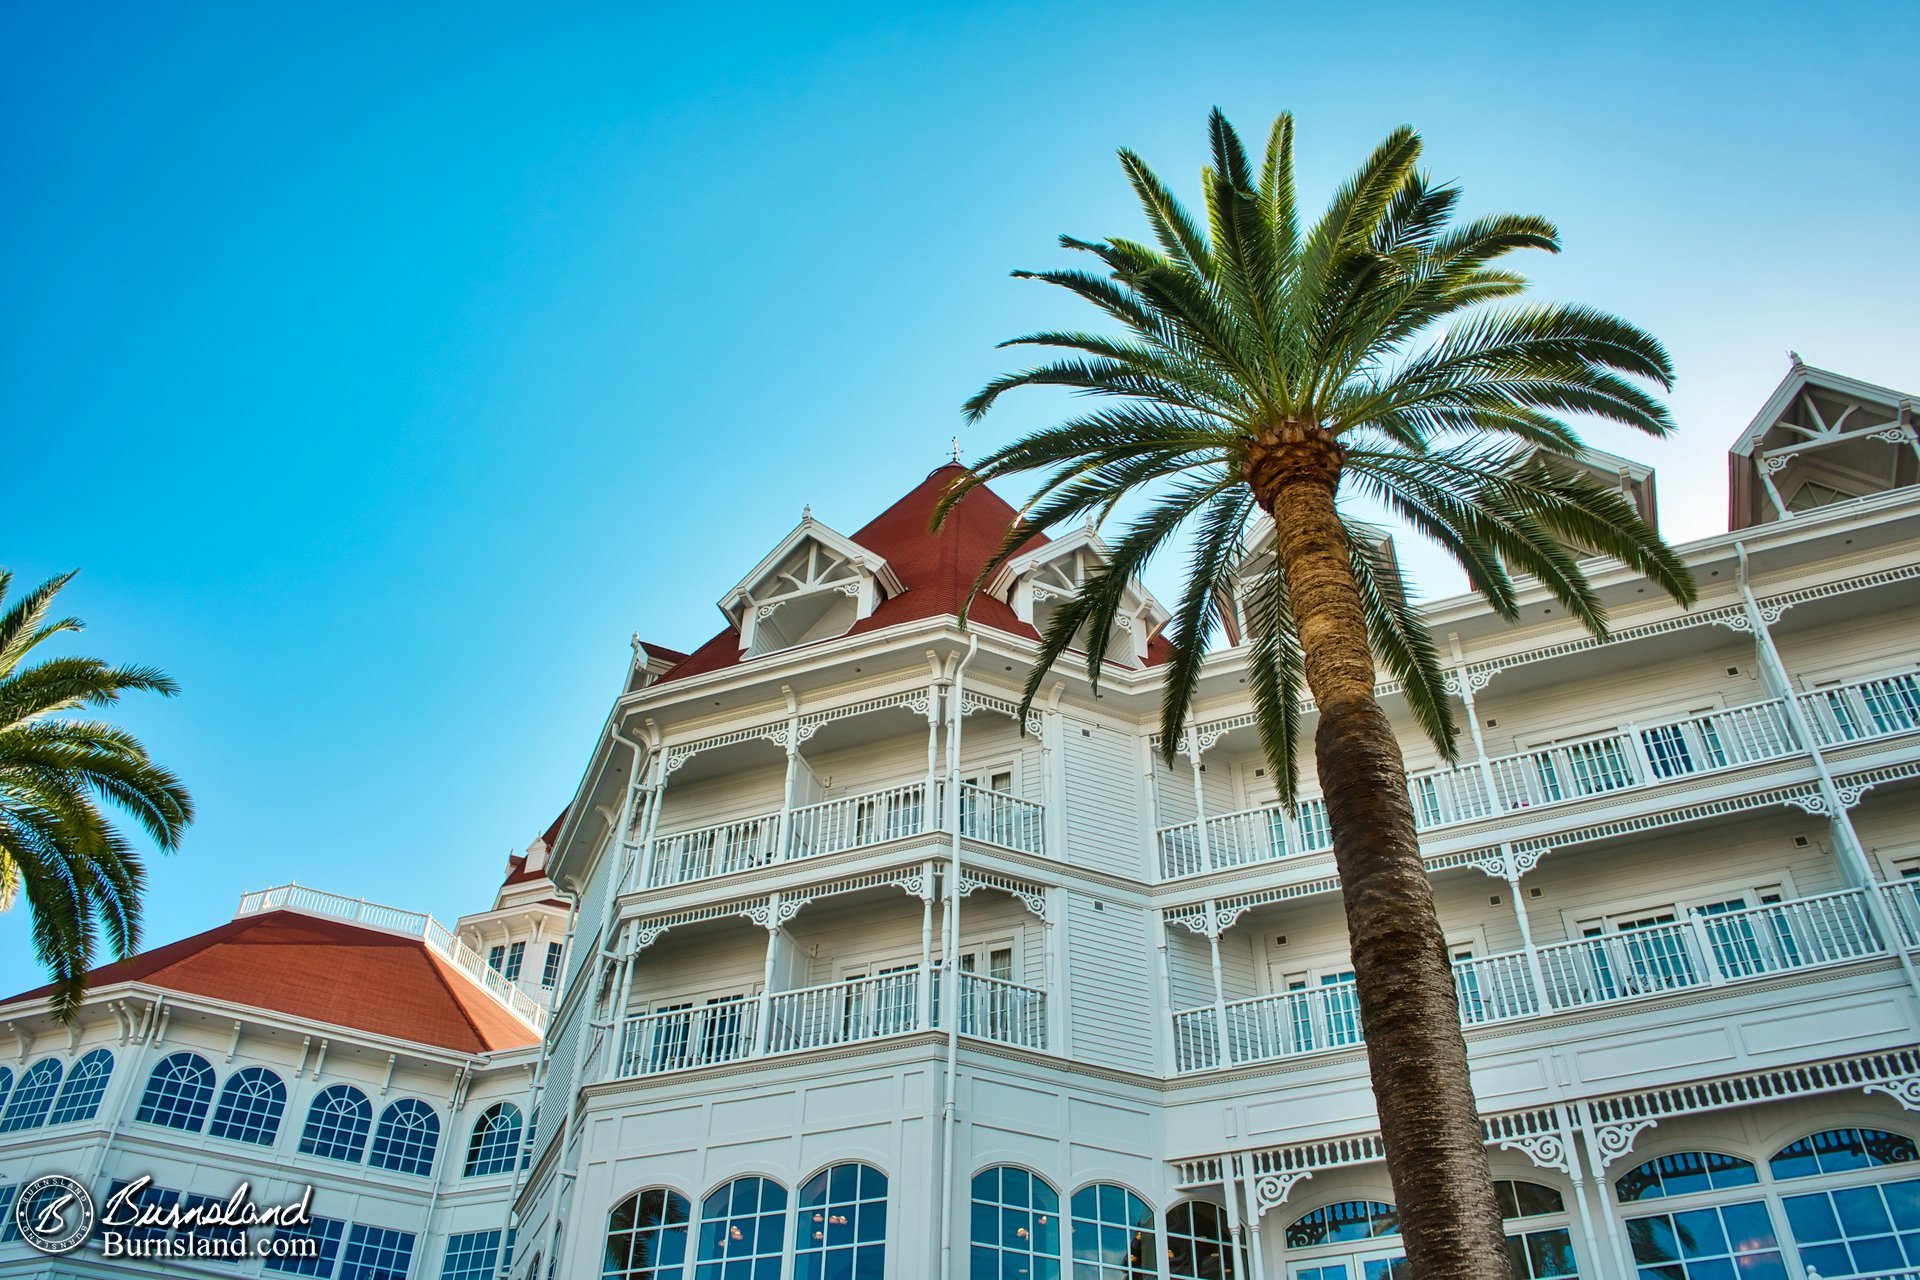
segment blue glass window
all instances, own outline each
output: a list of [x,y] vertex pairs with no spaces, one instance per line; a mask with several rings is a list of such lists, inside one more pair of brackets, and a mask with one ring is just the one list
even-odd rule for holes
[[150,1076],[136,1117],[139,1121],[182,1130],[198,1131],[204,1124],[213,1094],[215,1075],[210,1063],[190,1051],[170,1055],[157,1064]]
[[1920,1179],[1784,1197],[1784,1209],[1804,1267],[1825,1276],[1902,1272],[1920,1265]]
[[269,1146],[276,1138],[286,1101],[286,1088],[278,1075],[265,1067],[248,1067],[231,1076],[222,1090],[209,1131],[211,1136]]
[[1304,1248],[1327,1244],[1360,1241],[1399,1234],[1397,1211],[1393,1205],[1382,1202],[1346,1201],[1327,1205],[1302,1216],[1288,1227],[1285,1236],[1286,1248]]
[[1785,1147],[1770,1160],[1770,1169],[1775,1179],[1784,1180],[1914,1162],[1920,1155],[1913,1141],[1904,1136],[1877,1129],[1840,1128],[1812,1134]]
[[351,1085],[339,1084],[327,1088],[317,1095],[310,1106],[299,1145],[302,1152],[340,1161],[358,1162],[363,1156],[372,1124],[371,1103],[363,1092]]
[[0,1186],[0,1243],[10,1242],[19,1239],[17,1227],[11,1211],[19,1190],[17,1186]]
[[415,1245],[414,1234],[356,1223],[350,1230],[338,1280],[405,1280]]
[[493,1280],[497,1274],[502,1233],[499,1229],[455,1234],[449,1237],[439,1280]]
[[1661,1280],[1726,1280],[1737,1275],[1742,1280],[1786,1280],[1787,1272],[1765,1203],[1751,1201],[1629,1219],[1626,1224],[1633,1255],[1641,1276]]
[[290,1254],[269,1254],[264,1263],[264,1269],[291,1275],[313,1277],[332,1277],[345,1225],[342,1221],[315,1216],[306,1225],[297,1227],[280,1226],[275,1229],[272,1239],[275,1248],[284,1248],[281,1242],[297,1239],[312,1239],[318,1242],[317,1254],[312,1257],[294,1256]]
[[14,1074],[10,1068],[0,1067],[0,1105],[4,1104],[14,1081]]
[[93,1119],[97,1113],[112,1072],[114,1063],[111,1053],[104,1048],[93,1050],[82,1056],[68,1074],[48,1123],[59,1124]]
[[1028,1280],[1060,1280],[1061,1236],[1058,1192],[1027,1169],[1004,1165],[981,1171],[972,1179],[970,1280],[998,1280],[1004,1276],[1021,1276]]
[[440,1121],[433,1109],[421,1099],[405,1098],[390,1104],[383,1112],[377,1125],[369,1158],[370,1166],[423,1176],[430,1173],[437,1148]]
[[57,1094],[64,1070],[63,1064],[56,1058],[46,1058],[35,1063],[24,1073],[0,1117],[0,1132],[12,1132],[37,1127],[44,1123]]
[[888,1180],[883,1172],[865,1164],[848,1162],[834,1166],[812,1177],[801,1190],[797,1215],[794,1280],[881,1280],[885,1265]]
[[1616,1183],[1617,1199],[1625,1203],[1756,1184],[1759,1179],[1752,1162],[1736,1157],[1712,1152],[1688,1151],[1661,1157],[1643,1164],[1619,1178]]
[[1175,1280],[1235,1280],[1239,1273],[1231,1240],[1231,1228],[1225,1208],[1207,1201],[1187,1201],[1173,1207],[1167,1213],[1166,1224],[1170,1276]]
[[604,1280],[679,1280],[683,1273],[689,1232],[690,1204],[685,1197],[669,1189],[655,1188],[638,1192],[617,1204],[610,1213],[601,1274]]
[[1558,1227],[1505,1237],[1515,1280],[1577,1280],[1577,1262],[1568,1228]]
[[699,1247],[694,1280],[779,1280],[785,1231],[787,1192],[780,1184],[758,1176],[746,1176],[721,1186],[704,1200],[698,1232]]
[[1141,1198],[1121,1185],[1105,1183],[1088,1185],[1075,1192],[1071,1201],[1071,1243],[1075,1280],[1151,1280],[1158,1275],[1157,1217]]
[[488,1108],[476,1123],[470,1141],[463,1176],[484,1176],[513,1170],[519,1158],[522,1132],[522,1120],[520,1110],[511,1102],[499,1102]]

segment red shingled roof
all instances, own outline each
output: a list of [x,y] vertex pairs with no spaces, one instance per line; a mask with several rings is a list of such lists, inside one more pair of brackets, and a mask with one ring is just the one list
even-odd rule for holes
[[[546,871],[528,871],[524,854],[510,854],[506,877],[502,887],[546,878]],[[539,839],[546,845],[551,854],[568,813],[564,807]]]
[[[419,939],[284,910],[242,917],[205,932],[92,971],[89,980],[95,990],[117,983],[137,982],[397,1039],[473,1054],[536,1044],[538,1035]],[[6,1004],[43,997],[53,990],[48,985],[12,998]]]
[[[906,590],[883,601],[872,614],[856,623],[847,634],[858,634],[928,617],[958,614],[978,574],[1017,517],[1016,510],[984,485],[974,489],[952,510],[938,535],[928,530],[934,508],[955,479],[967,473],[961,464],[947,464],[930,473],[926,479],[851,537],[853,541],[886,559]],[[660,677],[663,682],[726,668],[741,661],[738,632],[729,627]],[[975,599],[969,620],[974,624],[1037,640],[1038,632],[1018,618],[1007,604],[984,594]],[[1027,549],[1047,543],[1045,535],[1036,535]]]

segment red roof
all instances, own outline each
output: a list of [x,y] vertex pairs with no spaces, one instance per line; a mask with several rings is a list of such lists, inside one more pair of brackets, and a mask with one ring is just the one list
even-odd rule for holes
[[[534,1045],[540,1036],[419,939],[284,910],[242,917],[205,932],[90,971],[93,989],[124,982],[138,982],[321,1023],[472,1054]],[[6,1004],[44,997],[53,990],[48,985],[12,998]]]
[[[872,614],[856,623],[847,634],[858,634],[929,617],[958,615],[980,571],[1019,515],[1014,508],[985,486],[974,488],[956,505],[937,534],[929,528],[935,506],[955,480],[968,472],[958,463],[943,465],[853,536],[851,540],[886,559],[906,590],[883,601]],[[738,632],[730,626],[662,676],[662,682],[724,669],[741,661]],[[974,600],[970,622],[1034,640],[1039,633],[1016,616],[1006,603],[983,593]],[[1037,534],[1028,544],[1029,549],[1049,541]]]
[[[544,870],[530,871],[526,869],[526,858],[524,854],[510,854],[506,877],[502,887],[548,878]],[[568,813],[564,807],[539,839],[544,843],[551,854]]]

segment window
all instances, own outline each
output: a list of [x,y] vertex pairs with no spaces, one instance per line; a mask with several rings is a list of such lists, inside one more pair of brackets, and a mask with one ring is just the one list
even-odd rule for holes
[[1501,1180],[1495,1182],[1496,1195],[1503,1219],[1508,1219],[1556,1214],[1565,1212],[1564,1200],[1560,1192],[1552,1187],[1527,1181]]
[[1622,1203],[1756,1184],[1758,1176],[1753,1163],[1736,1157],[1709,1152],[1690,1151],[1662,1157],[1649,1161],[1624,1175],[1616,1183],[1617,1198]]
[[[0,1104],[4,1104],[14,1081],[14,1075],[10,1068],[0,1067]],[[1920,870],[1920,861],[1916,861],[1916,868]]]
[[1059,1197],[1052,1187],[1026,1169],[1004,1166],[983,1170],[972,1179],[971,1280],[1001,1280],[1002,1276],[1036,1280],[1060,1280],[1060,1254]]
[[1285,1236],[1286,1247],[1290,1249],[1357,1241],[1399,1234],[1397,1211],[1393,1205],[1381,1202],[1347,1201],[1329,1205],[1304,1215],[1288,1227]]
[[375,1132],[369,1160],[371,1166],[425,1177],[432,1169],[440,1125],[437,1115],[429,1105],[420,1099],[406,1098],[389,1105],[381,1116]]
[[517,981],[522,970],[526,946],[524,941],[512,943],[508,948],[502,975],[509,982]]
[[263,1067],[250,1067],[235,1073],[223,1088],[209,1131],[211,1136],[269,1146],[276,1137],[286,1101],[285,1085],[275,1073]]
[[356,1223],[351,1227],[337,1280],[405,1280],[410,1264],[415,1242],[414,1234]]
[[310,1107],[299,1146],[301,1152],[331,1159],[358,1163],[363,1156],[372,1122],[371,1104],[365,1094],[353,1086],[342,1084],[329,1087],[316,1096]]
[[7,1243],[19,1238],[17,1226],[11,1211],[19,1190],[18,1186],[0,1186],[0,1243]]
[[318,1242],[318,1250],[314,1257],[269,1255],[263,1264],[266,1270],[299,1276],[328,1277],[332,1275],[345,1225],[342,1221],[314,1216],[306,1225],[297,1227],[281,1226],[275,1229],[272,1239],[276,1241],[311,1238]]
[[1168,1210],[1166,1223],[1169,1273],[1173,1280],[1234,1280],[1239,1275],[1231,1242],[1231,1232],[1226,1212],[1222,1207],[1207,1201],[1187,1201]]
[[888,1177],[877,1169],[860,1163],[841,1163],[821,1172],[806,1183],[800,1192],[795,1245],[794,1280],[881,1280],[885,1263]]
[[142,1122],[183,1130],[198,1131],[204,1123],[212,1098],[215,1076],[212,1066],[198,1055],[189,1051],[170,1055],[157,1064],[150,1076],[136,1118]]
[[[233,1247],[242,1250],[246,1249],[247,1229],[243,1227],[232,1227],[201,1225],[181,1227],[175,1235],[205,1240],[238,1241]],[[228,1202],[228,1197],[189,1192],[181,1195],[179,1199],[182,1210],[198,1210],[203,1211],[212,1206],[223,1206]]]
[[48,1123],[59,1124],[92,1119],[97,1113],[113,1069],[113,1057],[107,1049],[95,1049],[82,1056],[69,1073]]
[[788,1192],[780,1184],[757,1176],[745,1176],[726,1184],[707,1196],[702,1206],[698,1235],[699,1245],[693,1280],[779,1280]]
[[43,1124],[58,1092],[64,1069],[58,1058],[46,1058],[35,1063],[24,1073],[0,1117],[0,1132],[11,1132],[38,1127]]
[[635,1193],[617,1204],[610,1213],[602,1270],[603,1280],[679,1280],[686,1257],[690,1210],[688,1199],[671,1189],[655,1188]]
[[549,942],[547,946],[543,963],[540,984],[544,989],[554,989],[558,982],[563,951],[562,944]]
[[1829,1276],[1905,1271],[1920,1264],[1920,1179],[1785,1196],[1783,1202],[1790,1230],[1805,1269]]
[[521,1144],[522,1122],[520,1110],[511,1102],[499,1102],[485,1111],[473,1129],[463,1175],[468,1177],[488,1175],[511,1171],[515,1167]]
[[497,973],[503,970],[506,950],[504,945],[490,947],[488,955],[488,967]]
[[1126,1188],[1115,1184],[1092,1184],[1074,1193],[1071,1203],[1071,1241],[1075,1280],[1149,1280],[1158,1275],[1156,1217],[1142,1199]]
[[1789,512],[1798,513],[1853,500],[1858,496],[1844,491],[1836,487],[1816,481],[1810,480],[1803,482],[1788,501],[1787,508]]
[[498,1229],[454,1234],[449,1237],[439,1280],[495,1280],[502,1234]]
[[1626,1220],[1626,1225],[1633,1256],[1643,1275],[1664,1280],[1714,1280],[1737,1275],[1743,1280],[1784,1280],[1788,1274],[1767,1208],[1763,1201],[1746,1201]]
[[1874,1129],[1843,1128],[1812,1134],[1784,1148],[1770,1160],[1770,1171],[1777,1181],[1912,1162],[1920,1156],[1913,1141],[1901,1135]]
[[1506,1242],[1515,1280],[1566,1280],[1577,1277],[1577,1264],[1569,1229],[1564,1226],[1539,1231],[1508,1235]]

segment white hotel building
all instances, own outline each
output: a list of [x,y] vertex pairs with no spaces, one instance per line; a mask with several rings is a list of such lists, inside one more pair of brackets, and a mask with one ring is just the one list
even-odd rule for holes
[[[19,1047],[13,1099],[46,1057],[74,1075],[96,1044],[122,1064],[87,1127],[13,1123],[14,1102],[0,1103],[0,1181],[85,1161],[98,1183],[149,1167],[165,1186],[214,1193],[248,1169],[276,1187],[317,1181],[316,1212],[410,1238],[405,1265],[342,1254],[323,1274],[341,1280],[477,1277],[450,1238],[498,1230],[492,1260],[512,1280],[1067,1280],[1372,1280],[1404,1274],[1348,973],[1344,925],[1315,781],[1292,813],[1276,806],[1248,713],[1239,647],[1212,657],[1173,768],[1155,750],[1163,608],[1138,591],[1098,695],[1064,663],[1024,719],[1016,698],[1047,613],[1105,553],[1085,532],[1038,545],[997,576],[963,628],[954,612],[1013,511],[977,490],[936,537],[926,518],[955,469],[943,467],[857,532],[806,518],[721,599],[727,629],[688,655],[641,644],[565,817],[445,948],[477,1007],[533,1026],[514,1001],[553,941],[559,995],[543,1041],[454,1051],[284,1013],[238,976],[232,994],[155,994],[181,1011],[158,1022],[105,980],[79,1033],[54,1032],[30,997],[0,1005]],[[1450,660],[1461,759],[1443,767],[1383,685],[1407,746],[1416,810],[1455,964],[1474,1077],[1520,1276],[1693,1280],[1920,1276],[1920,441],[1904,395],[1798,364],[1731,449],[1730,532],[1682,546],[1702,599],[1684,611],[1622,569],[1595,569],[1616,630],[1596,643],[1539,592],[1511,625],[1464,596],[1426,610]],[[219,1077],[270,1060],[290,1089],[279,1143],[259,1153],[212,1132],[185,1140],[147,1114],[157,1063],[190,1051]],[[444,1137],[428,1185],[311,1155],[293,1136],[322,1090],[351,1083],[378,1109],[403,1094],[428,1103]],[[462,1177],[488,1109],[510,1101],[525,1122],[524,1167]],[[110,1274],[84,1253],[55,1265],[0,1242],[0,1273]],[[316,927],[352,904],[281,891],[280,928]],[[1592,465],[1655,515],[1652,473],[1598,454]],[[514,988],[472,960],[521,941]],[[204,1268],[209,1275],[276,1275],[252,1262]],[[363,918],[362,933],[433,931]]]

